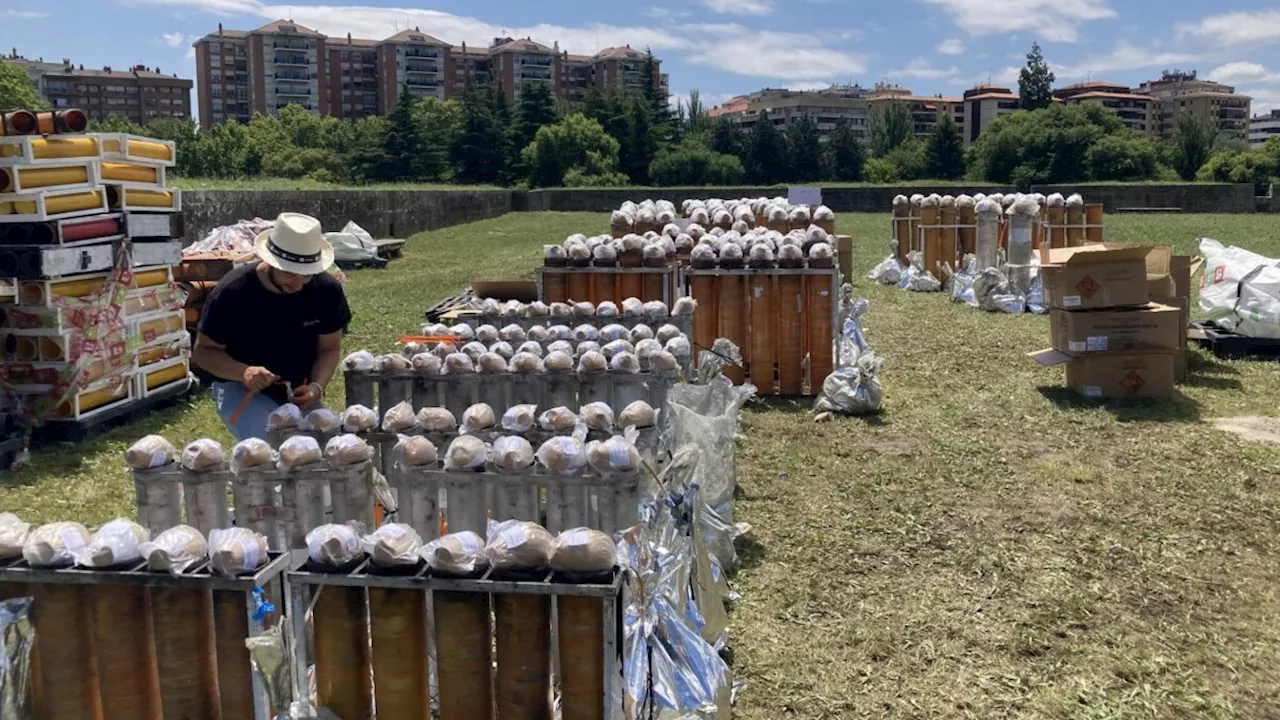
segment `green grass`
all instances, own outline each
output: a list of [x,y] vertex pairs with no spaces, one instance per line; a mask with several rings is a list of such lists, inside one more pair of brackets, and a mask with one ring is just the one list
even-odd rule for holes
[[[1242,444],[1204,421],[1217,417],[1274,413],[1280,398],[1280,374],[1270,362],[1220,362],[1195,349],[1184,397],[1167,402],[1107,406],[1073,399],[1061,390],[1062,369],[1041,369],[1024,356],[1048,343],[1045,317],[989,315],[931,296],[872,286],[862,275],[886,254],[888,215],[846,215],[840,229],[854,235],[858,293],[872,300],[866,335],[884,359],[885,413],[877,419],[812,424],[807,402],[772,401],[755,404],[745,415],[736,519],[753,525],[734,586],[743,595],[731,617],[736,679],[746,681],[736,712],[739,718],[1274,718],[1280,682],[1280,448]],[[346,347],[389,350],[399,334],[417,329],[424,308],[474,276],[529,277],[543,243],[605,227],[607,217],[596,214],[513,214],[504,218],[418,235],[389,269],[351,272],[348,291],[356,317]],[[178,443],[207,434],[227,441],[207,398],[85,444],[38,449],[29,468],[0,480],[0,507],[39,521],[74,518],[93,524],[131,510],[131,486],[119,457],[128,442],[147,432],[162,432]],[[1280,257],[1280,241],[1268,216],[1135,215],[1108,217],[1111,241],[1169,243],[1191,252],[1198,233]]]

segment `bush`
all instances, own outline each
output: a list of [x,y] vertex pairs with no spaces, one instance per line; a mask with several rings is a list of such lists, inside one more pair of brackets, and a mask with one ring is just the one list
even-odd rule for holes
[[1098,181],[1125,181],[1151,179],[1157,175],[1158,164],[1158,153],[1156,144],[1150,139],[1136,134],[1103,136],[1087,152],[1086,161],[1091,179]]
[[870,158],[865,162],[863,174],[867,182],[881,184],[892,184],[902,182],[903,178],[897,166],[886,158]]
[[899,177],[904,181],[923,179],[928,175],[926,168],[926,148],[924,143],[915,137],[889,151],[882,159],[896,166]]
[[742,164],[737,157],[716,152],[694,139],[687,139],[680,146],[660,153],[650,166],[649,173],[653,183],[658,186],[723,186],[741,184],[746,174]]
[[592,173],[587,168],[575,167],[566,172],[564,182],[564,187],[606,187],[613,188],[630,186],[630,180],[625,174],[616,171],[608,173]]
[[1085,181],[1090,175],[1087,160],[1089,149],[1103,137],[1132,134],[1115,113],[1109,109],[1096,105],[1067,106],[1056,104],[1048,108],[1034,111],[1016,111],[996,119],[968,149],[969,175],[976,180],[1014,184],[1025,190],[1029,185]]
[[1276,156],[1266,153],[1265,149],[1246,152],[1230,151],[1215,154],[1202,166],[1196,176],[1196,180],[1235,183],[1249,183],[1254,185],[1256,193],[1265,195],[1274,178],[1280,170]]
[[[523,150],[522,157],[526,166],[530,168],[530,187],[551,187],[564,185],[570,171],[580,169],[573,177],[575,182],[588,182],[588,178],[608,179],[608,184],[614,184],[613,175],[618,172],[619,142],[608,134],[599,123],[579,113],[567,116],[557,123],[540,127],[533,142]],[[619,185],[628,184],[625,179]]]

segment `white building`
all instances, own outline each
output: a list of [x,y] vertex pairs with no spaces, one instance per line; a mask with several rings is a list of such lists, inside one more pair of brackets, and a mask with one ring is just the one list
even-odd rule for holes
[[1269,114],[1251,117],[1249,125],[1249,145],[1251,149],[1260,148],[1269,137],[1280,137],[1280,109],[1273,109]]

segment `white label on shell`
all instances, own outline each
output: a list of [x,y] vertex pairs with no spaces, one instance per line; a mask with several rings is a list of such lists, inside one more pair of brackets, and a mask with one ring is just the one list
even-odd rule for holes
[[152,452],[148,467],[151,468],[155,468],[163,466],[167,460],[167,453],[160,451]]
[[1103,395],[1101,386],[1087,386],[1082,389],[1082,394],[1087,397],[1094,398],[1101,398]]
[[1092,352],[1099,351],[1106,351],[1108,348],[1108,336],[1094,336],[1088,337],[1088,350]]
[[1081,304],[1081,296],[1077,295],[1063,297],[1063,307],[1079,307]]
[[1082,341],[1069,341],[1069,350],[1072,352],[1085,352],[1087,349],[1087,343]]
[[514,549],[524,544],[527,540],[527,536],[522,526],[517,525],[503,530],[499,533],[499,537],[508,549]]
[[386,538],[395,539],[399,539],[404,537],[406,533],[402,526],[394,524],[389,525],[385,525],[376,531],[375,535]]
[[236,543],[239,545],[243,552],[244,556],[243,571],[249,571],[255,569],[259,563],[260,548],[255,538],[240,537],[236,539]]
[[483,548],[483,543],[479,541],[478,536],[470,533],[461,533],[455,536],[461,547],[463,552],[470,554],[479,553]]
[[67,551],[74,553],[82,551],[85,546],[84,540],[80,533],[72,528],[63,528],[58,533]]
[[588,530],[582,529],[577,529],[565,533],[564,538],[564,543],[568,546],[582,546],[588,543],[590,535]]
[[630,465],[630,456],[628,444],[621,442],[610,443],[609,454],[610,464],[615,467],[626,467]]

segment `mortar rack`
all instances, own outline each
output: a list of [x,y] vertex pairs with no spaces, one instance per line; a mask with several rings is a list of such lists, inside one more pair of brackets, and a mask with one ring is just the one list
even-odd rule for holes
[[0,598],[33,596],[36,643],[32,666],[32,702],[35,718],[101,718],[105,720],[159,720],[170,718],[248,718],[268,720],[272,717],[265,691],[251,667],[245,639],[263,633],[267,627],[259,617],[254,590],[274,585],[291,564],[288,554],[270,553],[268,562],[252,574],[231,578],[214,575],[206,560],[178,575],[149,572],[145,560],[117,569],[36,569],[19,560],[0,565]]
[[680,262],[671,260],[658,267],[591,266],[579,267],[559,267],[545,266],[537,268],[536,275],[538,298],[545,303],[590,301],[595,305],[609,300],[619,304],[625,299],[638,298],[645,302],[662,301],[671,304],[680,294]]
[[[289,612],[298,639],[308,639],[305,608],[313,606],[313,643],[295,652],[295,678],[307,678],[306,657],[314,656],[319,704],[347,718],[369,717],[375,701],[379,712],[393,718],[421,718],[430,716],[432,686],[437,687],[439,720],[473,720],[493,717],[514,720],[552,717],[549,699],[553,687],[558,687],[563,718],[611,718],[622,711],[621,618],[623,575],[616,571],[595,577],[576,578],[545,571],[503,576],[487,572],[473,579],[433,575],[425,565],[397,574],[382,574],[366,560],[353,570],[337,573],[313,572],[301,564],[288,574]],[[561,669],[553,683],[552,666]]]

